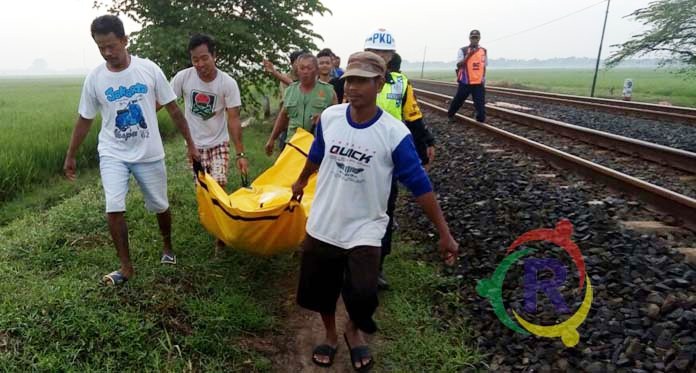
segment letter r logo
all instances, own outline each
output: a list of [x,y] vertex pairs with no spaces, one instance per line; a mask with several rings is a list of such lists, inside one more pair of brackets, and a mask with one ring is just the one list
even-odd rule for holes
[[[562,314],[566,314],[570,312],[559,290],[566,280],[567,271],[563,263],[555,259],[543,259],[531,258],[524,261],[524,310],[529,313],[536,313],[537,305],[537,293],[540,291],[547,295],[558,312]],[[553,279],[538,281],[538,273],[544,270],[551,270],[554,276]]]

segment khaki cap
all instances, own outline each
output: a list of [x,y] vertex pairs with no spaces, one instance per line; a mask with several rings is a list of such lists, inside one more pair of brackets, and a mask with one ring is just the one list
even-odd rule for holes
[[386,65],[383,59],[375,53],[369,52],[356,52],[349,57],[345,71],[341,78],[343,79],[350,76],[370,78],[385,75],[386,71]]

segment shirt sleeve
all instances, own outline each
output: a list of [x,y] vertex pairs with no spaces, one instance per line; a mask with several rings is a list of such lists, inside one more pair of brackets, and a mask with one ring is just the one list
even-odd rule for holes
[[225,93],[225,102],[226,108],[235,108],[241,106],[241,96],[239,87],[236,81],[232,78],[228,77],[226,85]]
[[175,75],[172,79],[170,85],[177,98],[183,98],[183,80],[182,73],[181,71]]
[[459,62],[463,61],[464,57],[465,57],[464,50],[463,48],[459,48],[457,54],[457,62]]
[[282,92],[283,92],[282,103],[284,107],[287,107],[287,103],[290,95],[290,85],[287,85]]
[[317,124],[315,131],[315,137],[310,149],[310,151],[308,155],[308,159],[312,162],[316,164],[321,164],[325,153],[325,145],[323,136],[323,132],[321,124],[321,120]]
[[177,96],[166,78],[161,68],[153,63],[155,70],[155,90],[157,101],[157,103],[163,106],[175,100],[176,100]]
[[81,96],[78,108],[78,112],[80,116],[86,119],[94,119],[98,113],[100,105],[96,95],[95,86],[94,88],[92,73],[86,79],[83,85]]
[[432,191],[432,185],[422,166],[418,155],[411,135],[406,135],[392,153],[392,158],[394,165],[394,176],[411,191],[414,196],[418,197],[424,194]]
[[412,86],[410,82],[408,82],[405,94],[403,106],[402,111],[404,121],[414,121],[422,118],[423,117],[422,113],[419,108]]

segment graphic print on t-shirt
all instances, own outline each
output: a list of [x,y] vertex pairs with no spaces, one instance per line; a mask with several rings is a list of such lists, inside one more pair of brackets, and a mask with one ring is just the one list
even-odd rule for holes
[[342,141],[335,141],[330,145],[328,157],[335,162],[337,167],[334,171],[334,176],[350,182],[359,183],[365,182],[365,176],[363,173],[366,169],[371,167],[370,163],[376,152],[365,147],[358,145]]
[[148,92],[148,88],[145,84],[137,83],[127,88],[120,85],[118,89],[108,88],[104,93],[107,100],[114,103],[116,107],[115,125],[116,129],[114,131],[115,137],[124,141],[128,141],[128,139],[136,137],[149,138],[149,131],[140,103],[144,96]]
[[215,114],[214,110],[216,101],[216,95],[195,90],[192,90],[191,96],[191,105],[190,105],[192,113],[200,117],[204,120],[207,120],[213,117]]
[[115,124],[117,128],[121,131],[125,131],[128,127],[137,125],[141,128],[146,129],[147,125],[141,108],[136,100],[127,103],[126,108],[117,110],[117,115],[115,120]]

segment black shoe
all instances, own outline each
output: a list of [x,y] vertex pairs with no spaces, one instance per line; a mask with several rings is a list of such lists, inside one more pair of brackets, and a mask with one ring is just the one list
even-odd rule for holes
[[384,273],[385,272],[381,271],[378,276],[377,282],[377,286],[378,290],[388,290],[389,288],[389,284],[384,275]]
[[447,118],[447,122],[451,124],[455,123],[457,122],[455,118],[456,117],[452,117],[448,116]]

